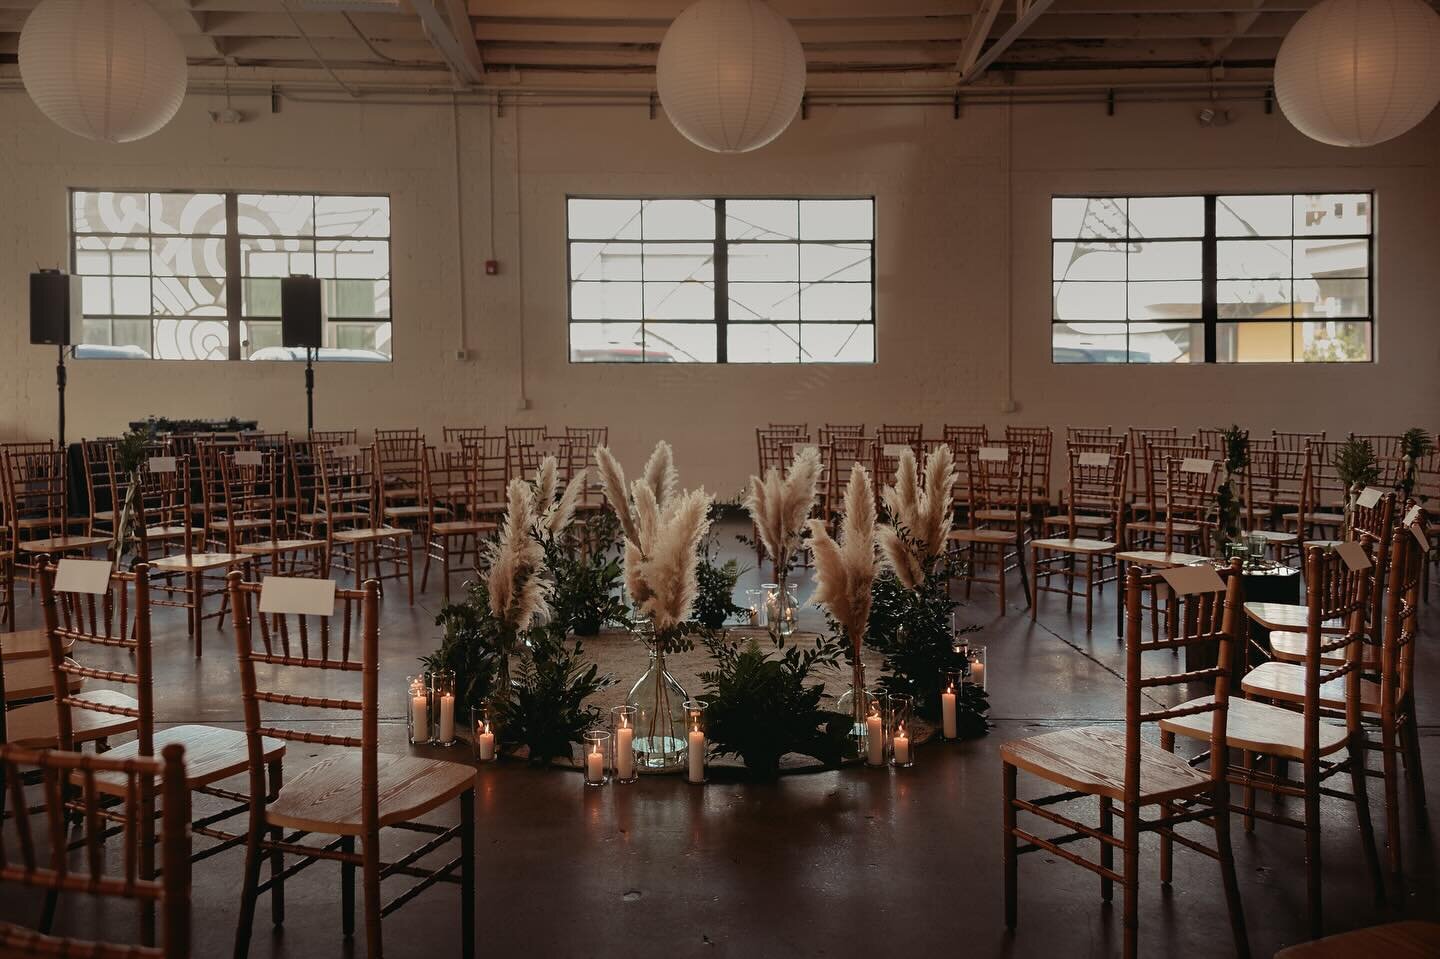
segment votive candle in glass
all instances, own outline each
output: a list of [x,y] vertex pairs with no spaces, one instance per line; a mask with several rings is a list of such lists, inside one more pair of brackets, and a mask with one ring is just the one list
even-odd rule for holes
[[478,762],[493,762],[498,756],[498,743],[494,724],[491,719],[488,707],[472,707],[471,711],[473,735],[474,758]]
[[614,745],[614,763],[615,779],[617,783],[633,783],[639,778],[634,747],[634,741],[639,709],[631,705],[621,705],[611,708],[611,733]]
[[699,700],[690,700],[683,704],[685,715],[687,735],[687,780],[691,783],[704,783],[706,779],[706,757],[708,746],[706,736],[706,721],[707,703]]
[[882,767],[886,764],[887,744],[887,728],[886,724],[887,706],[887,696],[884,690],[877,687],[867,694],[864,742],[865,753],[863,758],[867,766]]
[[947,669],[940,672],[940,700],[943,738],[949,740],[958,739],[958,711],[963,688],[964,674],[963,669]]
[[914,729],[912,721],[913,709],[913,698],[908,694],[897,693],[890,695],[888,703],[889,721],[888,725],[891,751],[891,765],[900,768],[906,768],[914,765],[915,759]]
[[430,674],[431,700],[434,711],[434,726],[432,730],[432,742],[437,745],[452,746],[457,742],[455,716],[456,701],[455,692],[455,673],[450,670],[438,670]]
[[746,590],[748,611],[748,625],[752,627],[763,628],[767,626],[767,593],[765,588]]
[[608,731],[601,729],[590,729],[583,734],[582,747],[584,770],[584,781],[587,786],[604,786],[608,780],[607,771],[611,737]]
[[973,645],[969,647],[968,658],[967,681],[971,684],[979,687],[983,690],[987,689],[986,646],[982,645]]
[[407,704],[407,722],[409,741],[412,745],[429,743],[431,736],[429,710],[430,701],[428,684],[425,676],[407,676],[408,691]]

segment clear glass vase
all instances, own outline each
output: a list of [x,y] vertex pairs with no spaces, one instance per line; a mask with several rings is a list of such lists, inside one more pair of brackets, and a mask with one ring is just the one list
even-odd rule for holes
[[685,703],[690,697],[667,669],[664,644],[658,640],[652,625],[646,621],[635,624],[633,632],[636,639],[646,644],[649,655],[649,669],[632,685],[625,703],[636,708],[634,748],[636,768],[642,772],[669,772],[685,769],[687,748]]
[[852,723],[850,733],[854,745],[855,755],[863,759],[866,754],[866,742],[867,732],[866,719],[869,712],[870,698],[865,686],[865,674],[864,665],[858,654],[854,654],[851,685],[836,699],[835,710],[850,717]]

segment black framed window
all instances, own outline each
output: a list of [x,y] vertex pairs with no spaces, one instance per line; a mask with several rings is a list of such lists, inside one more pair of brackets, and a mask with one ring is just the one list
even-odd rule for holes
[[1052,198],[1052,360],[1057,363],[1143,363],[1364,362],[1373,359],[1373,194],[1367,193]]
[[569,349],[571,362],[800,363],[874,363],[874,198],[647,198],[569,197],[567,221],[569,276]]
[[271,360],[303,359],[304,351],[280,346],[280,278],[293,274],[314,275],[325,280],[328,320],[319,359],[388,361],[392,357],[390,205],[389,196],[161,191],[129,191],[71,190],[72,273],[82,276],[84,329],[79,357],[208,360],[242,359]]

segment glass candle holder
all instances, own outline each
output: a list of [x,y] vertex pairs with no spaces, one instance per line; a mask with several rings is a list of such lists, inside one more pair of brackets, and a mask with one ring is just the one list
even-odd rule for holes
[[765,628],[767,624],[766,613],[766,588],[751,588],[746,591],[747,621],[749,626],[759,628]]
[[614,768],[616,783],[634,783],[638,778],[638,767],[634,745],[639,711],[637,706],[621,705],[612,708],[610,712],[611,731],[614,747]]
[[1247,566],[1252,569],[1259,568],[1264,565],[1268,549],[1268,539],[1263,535],[1251,533],[1246,536],[1246,541],[1248,545],[1248,557]]
[[883,767],[886,763],[888,748],[887,723],[887,695],[883,688],[875,687],[866,693],[866,709],[865,728],[862,741],[863,757],[867,766],[876,767]]
[[698,700],[689,700],[684,703],[687,735],[687,780],[691,783],[704,783],[706,779],[706,756],[708,751],[706,717],[708,703]]
[[611,737],[608,731],[601,729],[590,729],[583,734],[582,748],[584,767],[584,781],[587,786],[604,786],[608,780],[607,772]]
[[986,647],[982,645],[975,645],[970,647],[968,652],[967,677],[966,682],[979,687],[983,690],[987,690]]
[[914,765],[915,757],[914,731],[912,722],[913,708],[913,698],[908,694],[897,693],[890,696],[888,704],[889,720],[888,724],[891,760],[892,765],[899,768],[907,768]]
[[793,634],[796,628],[798,610],[797,595],[795,587],[787,585],[783,587],[771,583],[767,588],[767,603],[769,626],[778,636],[787,637]]
[[491,718],[489,707],[478,706],[471,709],[471,727],[473,731],[473,749],[475,762],[491,762],[498,758],[498,742],[495,725]]
[[429,686],[426,676],[407,676],[408,691],[407,700],[407,724],[409,741],[412,745],[428,743],[431,739],[430,720],[430,703]]
[[455,682],[455,673],[449,670],[438,670],[430,674],[430,698],[432,713],[432,744],[452,746],[457,742],[455,716],[456,711]]
[[958,729],[958,711],[964,683],[964,669],[945,669],[940,672],[940,699],[942,726],[942,737],[947,740],[955,740],[959,738]]
[[766,583],[761,586],[762,600],[760,621],[757,625],[763,628],[770,629],[777,623],[779,614],[779,583]]

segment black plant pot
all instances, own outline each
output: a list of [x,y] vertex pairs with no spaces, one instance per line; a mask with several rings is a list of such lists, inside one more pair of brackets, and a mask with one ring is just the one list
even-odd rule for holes
[[598,636],[602,624],[599,616],[587,615],[575,619],[572,624],[572,632],[577,636],[587,638]]

